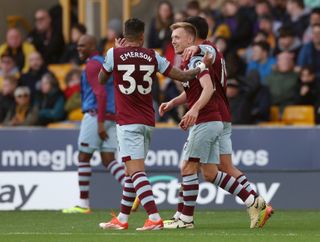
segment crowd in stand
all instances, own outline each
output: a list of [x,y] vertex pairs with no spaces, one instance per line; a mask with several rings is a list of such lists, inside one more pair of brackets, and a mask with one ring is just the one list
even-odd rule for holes
[[[191,0],[179,9],[174,9],[170,1],[161,1],[156,8],[155,17],[149,22],[145,46],[156,49],[176,66],[180,65],[181,57],[174,54],[171,39],[170,24],[184,20],[189,16],[200,16],[206,19],[209,25],[208,39],[213,41],[224,55],[228,76],[227,96],[229,100],[234,124],[254,124],[270,120],[270,106],[278,106],[281,114],[287,105],[314,105],[316,118],[320,116],[320,1],[300,0],[212,0],[195,1]],[[18,28],[11,28],[7,30],[5,43],[0,45],[0,125],[7,126],[45,125],[55,122],[64,121],[72,111],[80,108],[80,92],[81,63],[77,51],[77,42],[82,35],[86,33],[86,27],[73,19],[70,34],[70,43],[64,43],[61,25],[61,9],[56,8],[50,10],[40,9],[34,14],[34,29],[24,38]],[[163,101],[169,100],[181,93],[182,87],[173,80],[167,79],[153,83],[153,92],[155,108]],[[102,37],[98,47],[103,55],[114,44],[114,39],[122,36],[122,22],[118,19],[109,20],[107,35]],[[57,79],[47,66],[58,63],[72,63],[73,67],[65,77],[65,88],[62,90]],[[158,121],[179,120],[185,109],[173,110]]]

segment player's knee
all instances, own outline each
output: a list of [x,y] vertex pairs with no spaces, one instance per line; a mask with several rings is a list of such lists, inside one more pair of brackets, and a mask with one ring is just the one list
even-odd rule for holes
[[205,181],[212,182],[214,179],[216,175],[217,174],[210,172],[204,171],[202,172],[203,174],[203,178]]
[[78,159],[79,163],[90,162],[90,161],[92,154],[82,153],[84,152],[79,152]]

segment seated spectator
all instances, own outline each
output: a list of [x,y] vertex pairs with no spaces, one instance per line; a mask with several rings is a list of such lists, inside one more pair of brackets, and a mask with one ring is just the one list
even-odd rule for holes
[[259,72],[261,83],[264,84],[266,83],[265,80],[268,75],[272,72],[272,68],[276,62],[274,58],[269,54],[270,52],[270,47],[268,43],[264,41],[260,41],[262,42],[257,42],[253,44],[252,49],[252,59],[248,62],[247,69],[247,74],[251,72],[250,71],[254,70]]
[[270,48],[273,50],[275,48],[276,44],[276,38],[274,33],[276,32],[276,31],[273,25],[273,20],[272,16],[266,15],[260,17],[258,23],[259,30],[264,31],[266,34],[267,32],[267,40],[266,40],[270,46]]
[[31,100],[34,101],[36,95],[40,90],[40,83],[41,79],[44,74],[49,72],[49,71],[44,63],[44,62],[41,55],[37,52],[33,52],[29,57],[28,61],[30,67],[29,71],[21,76],[19,83],[20,86],[25,86],[29,88],[31,93]]
[[226,94],[229,101],[230,108],[232,119],[232,123],[235,124],[250,124],[251,122],[251,105],[246,94],[247,93],[244,93],[240,86],[239,81],[235,79],[228,79],[227,84],[227,89]]
[[123,37],[122,36],[122,23],[120,19],[111,19],[108,24],[107,35],[105,38],[101,39],[101,40],[98,46],[98,50],[101,51],[99,52],[105,54],[109,49],[114,47],[116,37],[117,38]]
[[249,17],[240,12],[239,11],[239,7],[237,2],[233,0],[226,0],[224,3],[222,11],[223,13],[224,19],[224,23],[228,25],[228,26],[231,31],[230,46],[230,50],[232,51],[237,50],[241,48],[246,48],[251,42],[253,35],[252,36],[252,31],[253,27],[251,22],[250,21]]
[[294,59],[293,54],[287,52],[283,52],[277,55],[277,64],[275,70],[266,78],[266,82],[270,90],[272,101],[272,105],[276,105],[279,106],[281,113],[285,106],[294,104],[295,100],[295,96],[296,90],[298,83],[298,74],[294,70]]
[[[239,56],[243,59],[248,63],[252,58],[253,48],[252,43],[251,45],[246,48],[247,49],[242,49],[237,52]],[[254,37],[253,42],[254,43],[262,41],[267,41],[268,34],[265,32],[261,30],[259,30]]]
[[0,56],[5,52],[7,53],[13,57],[18,68],[20,72],[27,72],[29,68],[27,59],[31,53],[35,51],[35,49],[33,45],[28,42],[22,40],[22,38],[21,34],[19,30],[15,28],[12,28],[7,31],[6,38],[6,42],[1,45],[0,48]]
[[307,29],[309,22],[309,9],[305,8],[304,1],[305,0],[288,0],[286,6],[287,12],[289,15],[289,19],[287,23],[286,24],[290,25],[295,31],[296,35],[300,38],[302,38],[305,30]]
[[80,93],[81,89],[80,85],[81,79],[81,75],[82,71],[78,69],[74,69],[69,72],[66,76],[65,80],[66,84],[66,89],[64,90],[64,94],[66,102],[64,107],[66,112],[69,113],[74,110],[81,108],[81,95]]
[[310,15],[309,20],[309,25],[307,29],[305,30],[303,38],[303,43],[306,44],[312,41],[312,26],[318,24],[320,24],[320,7],[313,9]]
[[29,40],[43,56],[45,63],[50,64],[54,63],[58,63],[62,55],[64,48],[64,40],[60,29],[56,29],[52,27],[52,20],[50,16],[48,11],[43,9],[38,9],[35,14],[35,27],[29,35],[28,38]]
[[57,79],[50,73],[46,73],[41,80],[41,84],[40,93],[36,99],[35,103],[39,111],[38,114],[38,125],[46,125],[53,122],[61,121],[65,118],[64,105],[64,99],[63,94],[59,88]]
[[298,57],[299,52],[301,47],[301,42],[299,38],[296,35],[292,27],[288,26],[284,26],[279,29],[279,35],[276,48],[275,48],[274,52],[274,56],[276,56],[281,52],[289,52],[294,54],[295,62]]
[[173,8],[170,2],[166,1],[162,1],[158,4],[157,8],[156,17],[151,20],[148,37],[148,42],[147,44],[149,48],[156,48],[165,49],[168,43],[171,42],[171,33],[170,26],[173,22],[173,18],[174,16],[173,12]]
[[71,27],[71,39],[70,43],[66,45],[63,55],[61,59],[61,63],[73,63],[79,65],[81,64],[77,49],[77,45],[78,41],[82,35],[86,34],[86,28],[84,25],[80,24],[76,24]]
[[190,17],[197,16],[199,15],[201,10],[199,2],[196,0],[192,0],[188,2],[186,6],[186,12],[189,18]]
[[316,76],[319,81],[320,79],[320,24],[317,24],[312,26],[312,41],[307,44],[303,45],[299,53],[299,55],[297,61],[297,66],[301,67],[304,66],[312,66],[313,69],[316,70]]
[[37,120],[37,109],[34,107],[32,107],[30,96],[30,91],[28,87],[17,87],[17,88],[14,93],[15,103],[15,105],[9,110],[3,123],[3,125],[8,126],[31,126],[36,124]]
[[3,79],[7,76],[12,76],[16,78],[19,78],[20,74],[13,57],[8,53],[6,52],[0,56],[0,91],[1,91],[3,83]]
[[188,16],[186,12],[182,10],[175,12],[174,15],[174,20],[175,24],[177,22],[182,22],[186,20]]
[[301,69],[300,74],[299,83],[296,94],[296,104],[301,105],[315,105],[319,94],[318,86],[316,80],[315,71],[310,66],[306,66]]
[[3,83],[3,87],[1,92],[0,93],[0,122],[1,124],[4,120],[9,110],[11,110],[15,103],[14,96],[14,92],[17,86],[17,79],[11,76],[8,76],[4,78]]

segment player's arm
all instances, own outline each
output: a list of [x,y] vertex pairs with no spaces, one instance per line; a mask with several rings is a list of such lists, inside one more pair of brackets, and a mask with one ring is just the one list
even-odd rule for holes
[[194,68],[186,71],[183,71],[177,68],[173,67],[170,63],[166,58],[162,57],[156,52],[156,57],[158,64],[158,71],[164,75],[171,78],[172,79],[177,80],[182,82],[187,81],[194,79],[196,75],[204,71],[207,67],[211,66],[213,57],[208,53],[206,53],[202,59],[202,62]]
[[100,78],[101,64],[97,61],[88,61],[86,68],[88,81],[92,89],[97,101],[97,107],[98,119],[97,117],[98,125],[98,133],[101,139],[104,140],[108,137],[106,132],[104,128],[105,114],[107,102],[107,94],[104,85],[100,84],[100,79],[98,81],[98,74]]
[[213,57],[212,62],[213,64],[215,61],[216,55],[216,51],[212,46],[208,45],[200,45],[198,46],[192,46],[185,49],[182,55],[183,61],[187,61],[192,57],[196,55],[200,55],[203,56],[208,52]]
[[197,101],[192,107],[183,117],[180,123],[180,127],[184,129],[186,129],[191,126],[195,124],[198,117],[199,112],[209,101],[213,94],[215,90],[214,82],[212,80],[210,76],[208,71],[204,72],[206,73],[202,73],[200,78],[199,79],[202,89],[201,95]]
[[113,48],[110,48],[107,52],[103,65],[98,75],[98,79],[100,84],[104,85],[109,79],[112,73],[114,64]]
[[187,100],[186,93],[183,91],[180,95],[174,98],[168,102],[162,103],[159,108],[159,113],[161,117],[165,114],[164,113],[169,111],[175,107],[186,103]]

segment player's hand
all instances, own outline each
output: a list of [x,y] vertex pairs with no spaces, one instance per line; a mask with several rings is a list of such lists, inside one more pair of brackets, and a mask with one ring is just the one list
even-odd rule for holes
[[99,122],[98,125],[98,134],[101,140],[105,140],[109,137],[108,136],[105,130],[104,124],[103,122]]
[[159,108],[159,114],[161,117],[165,114],[164,113],[169,111],[174,107],[172,103],[173,102],[164,102],[166,103],[162,103]]
[[195,124],[199,114],[199,111],[197,109],[191,108],[183,117],[179,125],[181,128],[186,129],[194,125]]
[[183,53],[182,56],[182,61],[187,61],[193,56],[197,53],[199,52],[199,47],[197,46],[191,46],[187,48],[186,48]]
[[126,43],[126,39],[124,38],[116,38],[115,41],[115,48],[125,47]]
[[202,59],[203,64],[204,63],[207,68],[210,68],[208,67],[212,66],[213,62],[213,55],[208,52],[207,51]]

